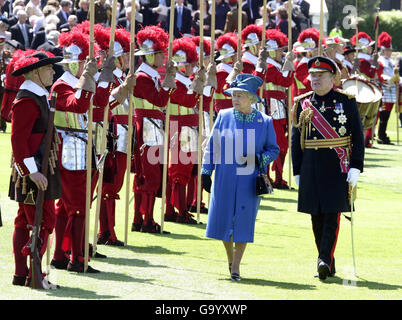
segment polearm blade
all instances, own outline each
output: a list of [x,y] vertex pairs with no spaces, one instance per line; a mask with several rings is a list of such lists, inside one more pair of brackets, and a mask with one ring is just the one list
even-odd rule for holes
[[[85,222],[85,232],[84,255],[84,272],[87,272],[88,267],[89,255],[89,233],[90,215],[91,197],[92,155],[92,150],[93,136],[92,129],[93,111],[92,98],[91,100],[88,112],[88,122],[87,127],[88,133],[87,152],[86,167],[87,165],[86,184],[86,199]],[[89,55],[90,59],[94,58],[94,15],[95,17],[94,8],[94,0],[90,0],[90,6],[89,10],[90,18],[90,34],[89,51]]]
[[[130,88],[128,97],[129,101],[128,124],[128,143],[127,147],[126,178],[125,177],[126,185],[125,219],[124,232],[124,244],[127,245],[128,243],[128,226],[129,206],[130,202],[129,200],[130,196],[130,192],[131,160],[132,148],[133,124],[133,101],[132,96],[133,92],[133,88]],[[129,74],[134,74],[135,70],[135,59],[134,55],[135,43],[135,24],[136,10],[135,6],[132,6],[131,20],[130,29],[130,61]]]
[[[164,216],[166,197],[167,172],[168,168],[169,154],[169,142],[170,120],[170,96],[169,96],[167,105],[166,109],[165,122],[165,134],[164,139],[163,160],[163,164],[162,187],[162,192],[161,215],[161,234],[163,234],[164,224]],[[175,1],[171,1],[170,9],[169,32],[168,60],[169,62],[172,57],[172,53],[173,49],[172,48],[174,32],[174,25],[175,5]]]
[[[292,183],[292,167],[291,146],[291,133],[292,121],[291,117],[292,97],[292,86],[290,86],[288,90],[288,152],[289,174],[288,182],[289,186],[289,189],[291,189]],[[292,32],[292,27],[291,20],[292,19],[288,20],[288,53],[292,52],[293,43]],[[292,17],[293,4],[292,1],[288,1],[288,17]]]
[[[197,164],[198,162],[197,171],[197,204],[196,208],[197,214],[197,223],[200,223],[200,216],[201,194],[202,191],[201,186],[201,171],[202,153],[201,149],[202,139],[203,117],[203,95],[201,92],[199,99],[199,117],[198,144],[197,157],[198,155]],[[203,68],[204,48],[203,40],[204,36],[204,5],[200,2],[200,27],[199,31],[200,35],[200,41],[199,45],[200,49],[199,52],[199,69]],[[212,29],[211,32],[212,34]]]
[[[94,256],[97,250],[98,232],[98,226],[102,196],[104,168],[103,164],[99,169],[98,185],[97,192],[98,196],[97,197],[95,218],[95,222],[93,238],[93,254]],[[114,53],[114,45],[116,22],[117,0],[113,0],[112,9],[111,29],[108,54],[108,57],[113,57]],[[109,123],[108,119],[109,107],[109,102],[104,110],[103,126],[102,128],[101,145],[100,154],[105,156],[107,138],[106,137],[108,129]]]

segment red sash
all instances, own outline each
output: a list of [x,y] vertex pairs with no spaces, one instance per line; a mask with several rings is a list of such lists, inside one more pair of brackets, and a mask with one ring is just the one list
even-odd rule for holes
[[[319,132],[325,139],[329,139],[340,138],[338,134],[332,127],[318,110],[314,107],[309,99],[304,99],[302,103],[302,110],[309,108],[313,110],[313,116],[311,121],[316,128]],[[342,173],[347,173],[349,169],[349,162],[347,154],[347,147],[334,147],[334,151],[335,150],[340,160],[340,164]]]

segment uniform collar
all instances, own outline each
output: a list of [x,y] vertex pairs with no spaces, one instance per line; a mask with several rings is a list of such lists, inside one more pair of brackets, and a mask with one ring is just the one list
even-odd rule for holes
[[311,99],[311,102],[326,101],[328,101],[332,99],[334,91],[332,88],[328,93],[323,96],[320,96],[314,92]]
[[160,79],[160,75],[159,75],[158,71],[157,71],[150,66],[144,62],[138,67],[137,72],[139,72],[141,71],[145,73],[155,80],[156,79]]
[[73,88],[74,88],[78,81],[78,78],[77,78],[70,73],[69,71],[65,71],[61,77],[60,76],[60,80],[64,81],[65,82],[70,86]]
[[49,92],[45,89],[41,87],[34,82],[30,80],[25,80],[20,87],[20,90],[26,90],[31,92],[38,96],[44,96],[48,97],[49,96]]

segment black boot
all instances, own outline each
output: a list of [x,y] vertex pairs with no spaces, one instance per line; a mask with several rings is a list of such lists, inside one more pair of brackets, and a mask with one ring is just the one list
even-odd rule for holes
[[385,144],[386,140],[386,127],[387,123],[386,116],[387,111],[381,111],[379,114],[379,118],[378,135],[378,143],[381,144]]

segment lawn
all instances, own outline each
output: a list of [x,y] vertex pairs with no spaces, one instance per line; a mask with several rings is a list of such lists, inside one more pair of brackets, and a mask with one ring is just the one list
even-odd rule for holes
[[[99,274],[73,274],[66,271],[51,270],[50,280],[63,288],[56,291],[41,291],[11,285],[14,268],[12,249],[13,220],[18,206],[7,198],[10,169],[10,136],[8,127],[8,133],[0,135],[0,199],[4,227],[0,227],[0,299],[91,299],[204,300],[307,299],[402,299],[402,293],[402,222],[402,128],[400,145],[386,146],[375,144],[375,148],[366,150],[365,169],[359,181],[354,224],[357,277],[353,275],[350,222],[342,217],[336,252],[337,276],[324,282],[315,279],[317,255],[309,215],[297,213],[297,191],[275,190],[273,195],[266,196],[262,202],[257,218],[254,243],[248,245],[241,267],[242,282],[230,282],[225,252],[222,243],[204,237],[207,215],[201,215],[202,224],[194,226],[184,225],[169,222],[165,223],[165,230],[171,231],[170,235],[155,235],[129,231],[128,246],[119,248],[100,246],[98,251],[108,256],[107,260],[93,259],[89,264],[103,272]],[[118,237],[124,240],[124,192],[120,192],[122,199],[118,202],[116,228]],[[395,116],[393,112],[388,131],[392,140],[396,142],[396,127]],[[160,201],[155,204],[155,220],[160,220]],[[93,233],[94,222],[92,213],[90,240]],[[130,222],[134,216],[130,211]]]

